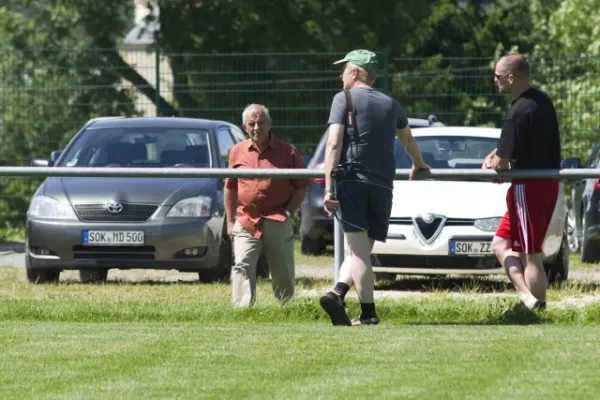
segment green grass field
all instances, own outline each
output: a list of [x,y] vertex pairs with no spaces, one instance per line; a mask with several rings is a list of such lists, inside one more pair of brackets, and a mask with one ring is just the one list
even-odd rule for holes
[[[318,305],[318,296],[329,288],[332,282],[303,278],[297,280],[297,297],[282,307],[272,299],[270,281],[259,280],[257,306],[247,310],[234,309],[229,303],[230,287],[226,284],[203,285],[196,281],[166,280],[148,271],[134,282],[115,279],[103,284],[79,284],[76,271],[65,272],[59,284],[34,285],[27,282],[23,269],[0,267],[0,398],[37,399],[89,398],[274,399],[310,399],[351,397],[371,399],[594,399],[600,389],[597,370],[600,365],[600,302],[585,303],[600,296],[596,282],[571,281],[548,290],[549,308],[544,312],[526,313],[514,309],[515,291],[505,279],[403,277],[395,281],[379,281],[376,289],[386,297],[377,301],[380,326],[334,328]],[[304,256],[296,249],[296,264],[332,268],[333,254],[322,257]],[[579,263],[577,255],[571,257],[571,270],[579,271],[597,270],[597,266]],[[347,300],[351,317],[357,316],[360,308],[353,290]]]
[[[333,328],[318,305],[316,296],[329,287],[330,282],[298,279],[298,296],[282,307],[272,300],[270,282],[259,281],[257,306],[248,310],[234,309],[229,303],[230,287],[225,284],[202,285],[196,282],[115,282],[87,285],[68,279],[58,284],[38,285],[28,284],[21,269],[0,268],[0,378],[0,397],[25,399],[98,398],[233,398],[333,398],[352,396],[359,398],[454,399],[579,399],[593,399],[600,388],[597,372],[600,356],[600,305],[553,307],[544,312],[526,313],[512,310],[514,292],[506,283],[477,278],[449,281],[414,278],[379,284],[391,293],[418,289],[428,295],[377,301],[382,322],[379,326]],[[550,288],[549,295],[555,302],[599,294],[594,284],[571,283],[559,288]],[[352,317],[360,311],[355,298],[347,299]]]
[[345,397],[367,399],[592,399],[597,395],[599,387],[597,372],[600,349],[596,328],[564,326],[489,326],[383,325],[366,329],[333,329],[319,323],[221,323],[197,321],[192,323],[102,323],[26,322],[0,324],[0,342],[4,349],[0,358],[4,367],[0,379],[1,398],[38,399],[76,398],[115,399],[187,398],[192,399],[328,399]]

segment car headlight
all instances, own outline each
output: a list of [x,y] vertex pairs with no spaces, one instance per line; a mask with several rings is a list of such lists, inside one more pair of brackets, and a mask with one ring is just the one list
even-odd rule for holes
[[479,229],[483,231],[490,232],[496,231],[502,219],[502,217],[496,217],[492,218],[488,218],[480,219],[475,220],[474,225],[477,229]]
[[212,201],[211,197],[201,196],[197,196],[199,197],[187,198],[182,200],[176,203],[167,214],[167,217],[206,217],[210,216]]
[[56,199],[43,195],[39,195],[32,198],[27,214],[29,216],[40,218],[57,219],[78,219],[72,207],[68,204],[62,203]]

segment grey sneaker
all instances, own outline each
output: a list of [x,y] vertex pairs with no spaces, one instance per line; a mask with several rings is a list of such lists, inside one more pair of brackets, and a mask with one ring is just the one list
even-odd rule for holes
[[345,309],[344,304],[340,296],[335,293],[330,291],[324,295],[320,299],[320,304],[324,311],[328,314],[331,319],[332,324],[335,326],[351,326],[351,322],[347,314]]
[[368,318],[359,318],[352,320],[352,326],[365,325],[377,325],[380,321],[378,317],[372,317]]

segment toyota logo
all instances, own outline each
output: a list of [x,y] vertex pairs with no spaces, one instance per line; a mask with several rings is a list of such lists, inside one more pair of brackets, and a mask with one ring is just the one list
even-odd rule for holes
[[107,204],[107,208],[108,212],[115,214],[120,213],[123,209],[123,205],[120,203],[116,202],[112,202]]

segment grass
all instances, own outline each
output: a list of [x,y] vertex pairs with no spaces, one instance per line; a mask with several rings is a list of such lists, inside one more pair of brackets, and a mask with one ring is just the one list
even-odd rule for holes
[[[59,284],[34,285],[26,282],[23,269],[0,268],[0,364],[6,366],[0,376],[0,397],[25,399],[98,398],[191,398],[261,398],[312,399],[356,396],[361,398],[452,399],[478,398],[581,399],[594,398],[600,387],[596,372],[600,349],[597,328],[600,323],[600,303],[586,307],[552,308],[544,312],[525,313],[511,309],[515,293],[505,281],[465,278],[453,280],[410,278],[378,283],[388,294],[415,291],[428,295],[378,300],[377,305],[382,324],[369,327],[333,328],[314,297],[330,286],[329,282],[298,278],[298,296],[282,307],[272,299],[270,281],[259,280],[257,305],[251,309],[235,309],[229,304],[230,286],[225,284],[202,285],[196,282],[158,282],[152,279],[134,283],[81,284],[69,277]],[[599,293],[594,284],[568,283],[562,289],[551,288],[548,294],[556,300]],[[347,300],[351,317],[359,314],[359,304],[354,296]]]
[[111,399],[115,398],[142,399],[163,398],[218,399],[320,399],[353,396],[363,399],[469,399],[585,399],[594,398],[600,388],[597,377],[597,361],[600,355],[597,331],[593,328],[535,326],[521,327],[423,326],[397,326],[383,325],[368,328],[336,329],[320,324],[280,323],[276,324],[230,323],[92,323],[20,322],[0,325],[0,344],[5,349],[0,355],[0,362],[7,367],[0,376],[0,395],[4,398],[35,399],[86,398]]
[[[330,282],[301,278],[297,280],[297,297],[282,307],[273,299],[270,281],[259,280],[256,305],[253,309],[234,309],[229,303],[231,287],[227,284],[202,285],[196,282],[170,282],[145,281],[134,283],[110,282],[102,284],[81,284],[74,280],[63,281],[59,284],[34,285],[27,282],[22,269],[0,268],[0,321],[131,322],[183,322],[202,321],[209,323],[263,322],[325,323],[329,321],[318,305],[317,297],[331,286]],[[600,302],[584,308],[550,308],[547,312],[535,314],[508,312],[515,300],[514,290],[506,282],[487,279],[464,279],[440,280],[409,278],[391,282],[379,282],[377,289],[386,295],[377,300],[378,313],[385,323],[394,325],[411,324],[558,324],[593,325],[600,324]],[[571,283],[562,288],[550,288],[548,300],[556,302],[569,298],[598,295],[600,291],[594,284]],[[350,315],[355,316],[361,311],[354,290],[347,299]]]

